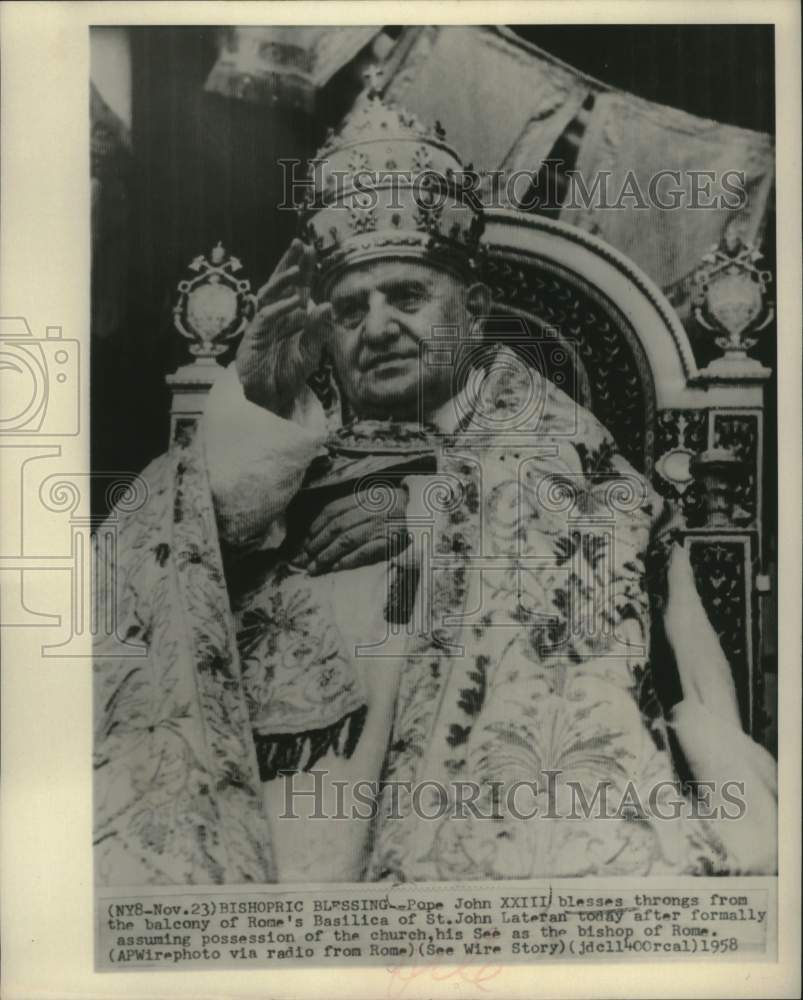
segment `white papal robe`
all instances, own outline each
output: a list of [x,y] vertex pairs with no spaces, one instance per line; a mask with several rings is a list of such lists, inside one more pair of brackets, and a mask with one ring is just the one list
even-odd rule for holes
[[[419,581],[411,622],[394,635],[386,620],[390,564],[312,577],[282,551],[288,510],[313,460],[325,452],[330,428],[314,395],[304,394],[287,422],[245,400],[233,367],[213,387],[202,423],[178,422],[170,454],[145,473],[154,486],[150,505],[121,530],[119,608],[122,634],[146,647],[142,659],[97,656],[98,874],[110,883],[169,882],[412,880],[766,872],[775,867],[774,764],[767,753],[742,732],[728,666],[697,598],[687,559],[677,551],[670,562],[667,613],[689,620],[689,644],[674,641],[683,697],[666,720],[649,697],[650,596],[644,561],[664,503],[621,455],[594,417],[539,375],[501,362],[483,377],[482,391],[452,401],[434,417],[436,474],[407,477]],[[717,782],[717,791],[701,809],[680,808],[672,746],[680,750],[695,778]],[[327,819],[283,819],[290,780],[301,791],[312,788],[320,771]],[[356,782],[377,783],[376,816],[331,819],[335,783],[343,783],[338,815],[350,815]],[[738,819],[711,818],[723,781],[743,781],[747,813]],[[296,814],[309,815],[313,798],[293,797]],[[243,577],[239,565],[260,567]]]

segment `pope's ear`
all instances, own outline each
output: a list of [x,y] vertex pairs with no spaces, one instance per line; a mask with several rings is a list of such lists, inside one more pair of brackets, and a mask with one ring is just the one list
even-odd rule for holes
[[491,296],[489,287],[485,284],[480,282],[475,282],[468,288],[466,300],[468,310],[473,318],[477,319],[487,317],[489,313],[491,302]]

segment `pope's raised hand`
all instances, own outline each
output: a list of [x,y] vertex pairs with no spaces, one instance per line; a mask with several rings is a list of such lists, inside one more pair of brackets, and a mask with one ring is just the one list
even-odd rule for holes
[[283,417],[288,417],[292,411],[294,401],[309,377],[319,365],[326,335],[331,326],[331,306],[327,303],[313,304],[308,293],[315,262],[314,250],[296,239],[279,262],[271,278],[258,292],[258,310],[245,332],[236,354],[235,364],[246,399]]

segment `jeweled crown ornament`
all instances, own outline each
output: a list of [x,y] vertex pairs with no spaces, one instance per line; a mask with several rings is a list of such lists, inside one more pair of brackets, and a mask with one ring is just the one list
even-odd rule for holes
[[413,114],[381,98],[379,70],[366,72],[367,87],[337,133],[332,131],[310,165],[314,191],[300,212],[301,236],[317,249],[317,298],[324,298],[333,279],[343,267],[377,258],[422,258],[464,274],[474,267],[483,225],[482,208],[475,194],[471,166],[464,168],[456,151],[445,141],[445,132],[439,122],[429,129]]

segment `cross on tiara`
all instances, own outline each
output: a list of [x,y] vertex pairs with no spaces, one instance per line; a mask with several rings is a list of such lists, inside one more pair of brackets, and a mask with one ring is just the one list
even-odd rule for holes
[[381,81],[384,74],[382,69],[376,65],[372,65],[364,71],[363,76],[366,82],[367,88],[367,96],[370,98],[378,98],[381,93]]

